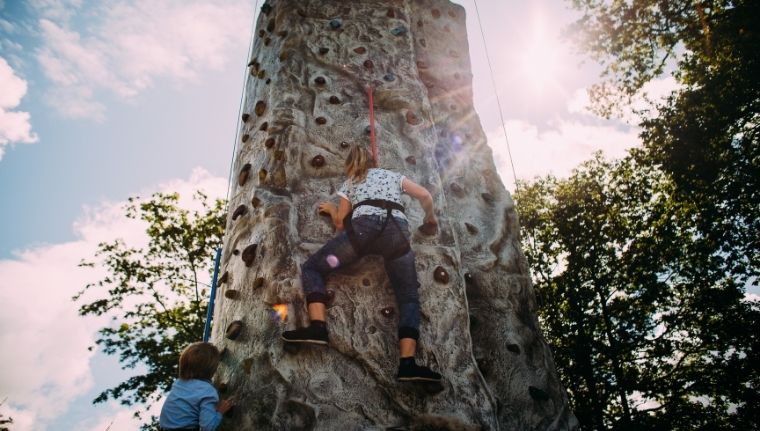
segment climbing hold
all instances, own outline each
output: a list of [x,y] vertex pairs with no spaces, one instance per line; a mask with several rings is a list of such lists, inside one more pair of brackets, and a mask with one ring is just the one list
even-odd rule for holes
[[470,234],[476,234],[480,231],[475,226],[469,223],[465,223],[465,226],[467,230]]
[[383,317],[388,318],[394,317],[393,316],[395,311],[393,307],[387,307],[380,310]]
[[257,289],[261,288],[264,284],[264,279],[260,277],[258,278],[256,278],[253,284],[253,288],[256,289]]
[[327,119],[324,117],[317,117],[315,120],[316,124],[321,125],[323,125],[327,123]]
[[267,78],[265,82],[265,84],[269,85],[271,83],[271,79]]
[[371,133],[371,126],[369,125],[368,124],[365,128],[365,134],[370,135]]
[[395,80],[396,78],[396,77],[393,73],[389,73],[385,75],[384,75],[383,79],[388,82],[391,82]]
[[412,165],[416,165],[416,158],[413,156],[407,156],[405,160],[406,162]]
[[228,339],[233,340],[237,339],[241,332],[243,328],[243,323],[238,320],[232,322],[227,328],[225,336]]
[[518,344],[508,344],[506,349],[513,353],[518,354],[520,353],[520,348]]
[[364,47],[358,47],[354,49],[354,52],[358,54],[362,54],[366,53],[366,48]]
[[254,208],[258,208],[261,202],[259,198],[258,197],[254,197],[253,199],[252,197],[251,203]]
[[279,55],[279,60],[282,62],[288,59],[289,55],[289,51],[283,50],[282,50]]
[[250,163],[246,163],[248,164],[244,165],[239,174],[238,178],[238,182],[239,186],[243,186],[246,183],[250,173],[251,165]]
[[259,172],[259,178],[260,182],[264,182],[267,176],[267,170],[262,168]]
[[458,183],[454,182],[455,183],[451,183],[450,188],[453,193],[459,197],[463,197],[464,193],[464,190]]
[[364,278],[363,280],[362,278],[362,285],[366,287],[369,287],[371,283],[369,279],[368,278]]
[[228,271],[225,271],[218,281],[218,284],[223,284],[227,282],[229,278],[229,274]]
[[387,11],[386,16],[389,18],[395,18],[395,13],[394,9],[390,8]]
[[248,142],[247,141],[249,138],[250,137],[249,134],[244,134],[241,139],[243,143],[244,142]]
[[335,291],[331,289],[328,289],[327,292],[328,302],[332,303],[334,301],[335,295]]
[[320,76],[316,78],[314,80],[317,85],[324,85],[326,84],[326,80],[324,77]]
[[247,67],[252,67],[252,66],[256,65],[257,61],[256,63],[255,59],[253,59],[248,63]]
[[259,128],[260,131],[267,131],[268,129],[268,122],[263,122]]
[[340,104],[341,102],[341,101],[338,97],[333,95],[329,99],[329,103],[332,104]]
[[262,29],[258,32],[258,36],[261,38],[265,37],[266,33],[264,29]]
[[419,27],[423,27],[423,22],[421,19],[417,21],[417,26]]
[[404,26],[400,26],[391,30],[391,34],[392,34],[395,36],[402,36],[406,34],[407,32],[407,28]]
[[267,26],[266,30],[271,33],[274,31],[275,27],[275,21],[274,19],[270,19]]
[[261,8],[261,12],[267,15],[272,11],[272,6],[268,3],[264,3]]
[[311,166],[317,168],[324,166],[325,162],[324,156],[320,155],[316,155],[311,161]]
[[302,9],[298,9],[297,12],[298,15],[302,17],[306,17],[307,16],[305,11]]
[[529,386],[528,390],[531,397],[536,400],[539,401],[545,401],[550,399],[550,396],[545,391],[533,386]]
[[328,53],[329,51],[329,49],[325,47],[320,47],[318,51],[320,55],[324,55]]
[[239,255],[240,252],[238,251],[240,250],[234,249],[232,253],[232,254],[236,256]]
[[247,122],[250,117],[251,116],[247,113],[243,113],[241,117],[243,123]]
[[228,391],[229,390],[229,386],[228,383],[220,383],[219,385],[218,383],[217,389],[220,393],[224,393]]
[[268,148],[272,148],[275,144],[275,138],[271,137],[265,141],[265,146]]
[[494,196],[489,193],[482,193],[481,196],[485,202],[486,201],[489,204],[493,204],[495,200]]
[[466,283],[469,284],[474,283],[474,278],[472,274],[468,272],[464,274],[464,278]]
[[437,19],[438,18],[440,18],[441,14],[439,10],[437,9],[432,9],[432,11],[431,12],[433,17]]
[[244,372],[246,375],[250,375],[252,366],[253,364],[253,358],[246,358],[243,362],[242,364]]
[[239,297],[239,293],[237,290],[233,289],[229,289],[225,291],[224,296],[229,299],[238,299]]
[[257,248],[257,244],[251,244],[244,249],[241,258],[243,260],[247,267],[249,267],[252,265],[255,258]]
[[246,215],[248,211],[246,206],[241,204],[241,205],[237,207],[235,211],[233,212],[232,219],[233,221],[237,219],[239,217]]
[[449,275],[443,267],[439,266],[435,268],[434,273],[434,279],[438,282],[444,284],[448,283],[449,281]]
[[266,39],[265,37],[264,44],[265,46],[269,46],[271,43],[271,38],[267,37]]
[[341,21],[336,19],[334,19],[329,22],[330,29],[336,30],[339,29],[342,25]]
[[419,38],[419,43],[422,47],[426,47],[426,39],[422,38],[420,40]]
[[412,125],[419,125],[422,121],[413,111],[409,110],[406,114],[406,122]]
[[276,150],[274,154],[274,159],[277,161],[283,161],[285,158],[285,152],[282,150]]
[[259,79],[264,79],[266,75],[266,71],[263,69],[258,72],[257,77]]
[[283,38],[287,37],[288,33],[287,31],[280,31],[276,34],[280,37]]
[[257,116],[261,116],[264,114],[266,107],[266,103],[262,101],[257,101],[256,105],[255,106],[255,112]]
[[369,69],[373,69],[374,67],[374,63],[370,60],[366,60],[363,64],[365,68]]

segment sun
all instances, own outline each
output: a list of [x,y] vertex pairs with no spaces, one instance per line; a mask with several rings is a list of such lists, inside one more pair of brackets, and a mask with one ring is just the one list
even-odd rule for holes
[[563,53],[562,46],[556,34],[547,28],[544,20],[539,17],[533,20],[530,36],[521,48],[521,52],[518,58],[518,64],[525,83],[531,89],[534,94],[540,95],[547,92],[552,91],[558,87],[558,79],[561,72]]

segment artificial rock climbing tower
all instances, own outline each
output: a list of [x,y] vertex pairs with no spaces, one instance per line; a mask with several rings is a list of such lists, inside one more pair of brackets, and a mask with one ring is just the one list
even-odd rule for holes
[[[518,222],[512,200],[496,173],[492,156],[473,106],[464,8],[444,0],[268,0],[261,9],[250,59],[235,164],[236,180],[231,197],[212,341],[224,351],[215,382],[223,397],[235,395],[238,405],[223,425],[228,430],[363,430],[367,429],[516,430],[568,430],[578,427],[554,368],[553,358],[537,326],[534,294],[518,238]],[[297,353],[286,353],[279,338],[281,331],[306,324],[308,320],[300,284],[300,263],[334,234],[330,220],[316,212],[319,201],[336,200],[334,192],[344,180],[343,163],[350,142],[369,145],[367,87],[374,87],[380,166],[400,172],[432,191],[441,224],[435,237],[417,232],[424,213],[416,202],[404,201],[413,231],[412,247],[417,256],[422,314],[418,359],[444,374],[443,390],[436,393],[394,380],[398,361],[396,304],[380,258],[371,256],[329,278],[328,287],[332,300],[328,310],[330,347],[301,348]]]

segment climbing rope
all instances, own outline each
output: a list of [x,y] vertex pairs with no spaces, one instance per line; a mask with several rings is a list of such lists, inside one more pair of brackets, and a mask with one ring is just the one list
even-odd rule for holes
[[379,161],[376,141],[375,128],[374,100],[373,97],[373,88],[371,84],[368,87],[368,100],[369,106],[370,128],[370,140],[371,144],[372,156],[375,162],[376,166],[379,166]]
[[[240,125],[242,121],[241,115],[245,91],[243,91],[240,96],[239,107],[236,123],[237,130],[235,135],[235,139],[233,145],[233,149],[229,166],[229,172],[226,198],[227,212],[229,212],[230,200],[232,185],[233,168],[238,141],[240,138]],[[259,0],[256,0],[254,8],[250,33],[249,40],[248,54],[246,58],[246,64],[243,75],[243,82],[246,82],[246,75],[249,73],[247,64],[252,54],[254,35],[255,28],[258,16],[257,14],[258,8]]]
[[475,6],[476,14],[480,32],[482,38],[487,61],[489,67],[491,83],[493,87],[503,131],[511,167],[512,169],[515,186],[515,190],[518,191],[518,186],[515,167],[514,164],[504,118],[497,87],[496,86],[493,69],[490,58],[479,11],[477,3],[477,0],[472,0]]

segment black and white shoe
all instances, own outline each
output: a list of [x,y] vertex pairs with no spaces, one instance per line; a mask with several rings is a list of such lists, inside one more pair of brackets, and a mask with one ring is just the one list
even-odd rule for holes
[[286,343],[301,343],[305,344],[328,345],[328,333],[326,328],[314,325],[310,325],[310,326],[289,331],[282,332],[281,337]]
[[398,371],[397,380],[401,382],[432,382],[437,383],[441,381],[441,375],[427,367],[418,365],[413,361],[403,361],[403,359]]

